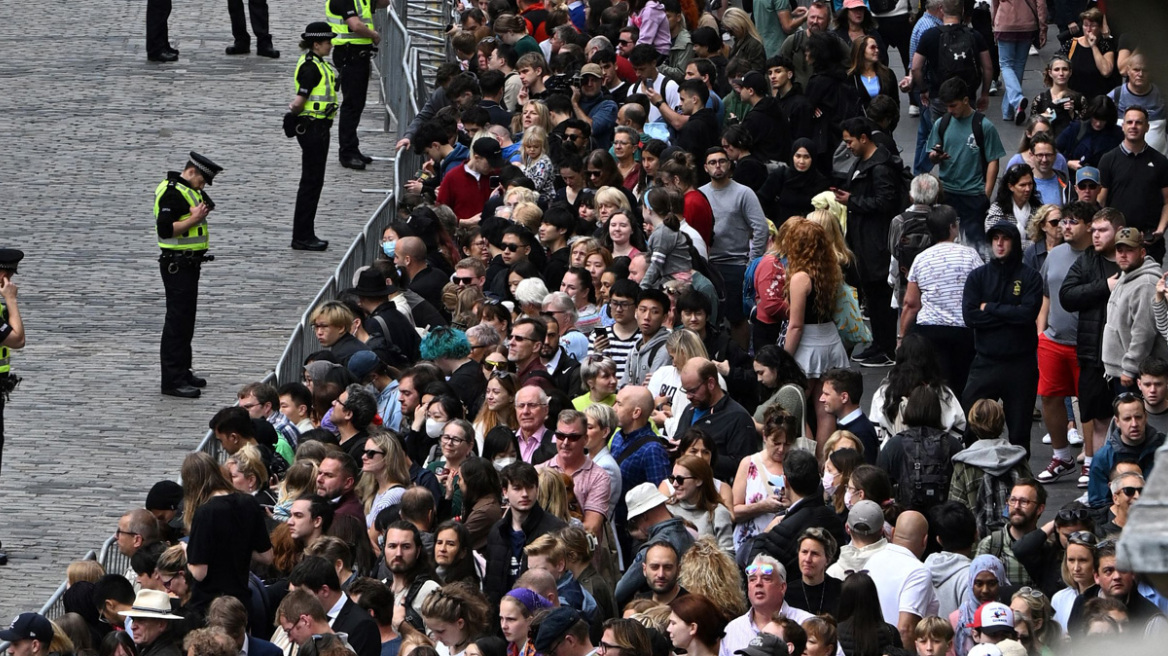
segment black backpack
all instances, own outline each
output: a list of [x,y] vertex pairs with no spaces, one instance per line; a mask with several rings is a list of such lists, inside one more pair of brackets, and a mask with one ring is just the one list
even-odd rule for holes
[[984,472],[977,494],[977,504],[974,510],[979,535],[988,535],[994,531],[1005,528],[1008,499],[1018,477],[1016,470],[1013,469],[999,476]]
[[981,83],[981,71],[978,55],[976,34],[972,28],[959,24],[940,26],[937,70],[938,78],[942,83],[954,77],[962,79],[967,85],[970,98],[974,98]]
[[[979,111],[975,109],[972,118],[971,128],[978,151],[983,174],[988,170],[988,161],[986,157],[985,150],[984,115]],[[944,143],[945,134],[952,120],[952,114],[946,112],[939,121],[937,125],[938,141],[943,147]]]
[[893,256],[897,259],[900,281],[902,285],[907,284],[908,273],[916,257],[926,249],[934,244],[933,238],[928,229],[927,220],[928,213],[919,211],[910,210],[905,212],[899,239],[893,250]]
[[953,467],[951,459],[953,452],[951,440],[944,431],[914,427],[899,433],[904,451],[904,463],[896,494],[897,501],[904,509],[924,512],[948,499]]

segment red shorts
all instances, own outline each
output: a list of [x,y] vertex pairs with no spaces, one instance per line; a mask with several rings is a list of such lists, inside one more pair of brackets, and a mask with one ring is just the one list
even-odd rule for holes
[[1080,371],[1075,346],[1058,344],[1040,333],[1038,340],[1037,354],[1039,374],[1039,379],[1037,392],[1040,397],[1072,397],[1077,395]]

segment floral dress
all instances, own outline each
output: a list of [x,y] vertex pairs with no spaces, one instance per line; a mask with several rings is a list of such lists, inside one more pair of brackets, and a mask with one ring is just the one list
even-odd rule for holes
[[539,195],[541,199],[548,200],[554,195],[554,184],[555,169],[547,154],[542,154],[540,157],[524,166],[524,174],[535,183],[535,190]]
[[[762,453],[756,453],[751,456],[746,475],[746,485],[745,498],[746,504],[757,503],[775,494],[768,472],[762,462]],[[746,541],[764,532],[776,515],[772,513],[768,513],[757,516],[752,519],[735,524],[733,540],[736,551],[740,550]]]

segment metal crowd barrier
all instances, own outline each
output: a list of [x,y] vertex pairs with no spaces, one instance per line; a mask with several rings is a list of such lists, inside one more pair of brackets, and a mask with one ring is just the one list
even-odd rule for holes
[[[451,45],[444,35],[446,24],[455,20],[453,0],[394,0],[395,11],[378,10],[374,15],[375,27],[383,36],[375,62],[378,68],[379,86],[386,115],[384,126],[386,132],[391,132],[391,118],[396,119],[399,132],[409,125],[431,93],[429,81],[439,62],[452,59]],[[307,355],[319,349],[319,343],[310,327],[309,317],[313,309],[323,302],[334,299],[345,289],[353,286],[357,271],[373,262],[377,257],[382,232],[395,216],[401,181],[408,179],[421,167],[421,158],[407,148],[393,157],[394,190],[387,194],[356,237],[333,273],[310,303],[295,326],[274,370],[263,377],[262,382],[277,385],[301,379],[302,363]],[[99,554],[89,550],[82,559],[99,561],[107,573],[124,573],[130,569],[130,561],[117,550],[115,535],[105,539]],[[68,584],[63,581],[38,612],[53,620],[65,613],[62,600]],[[227,455],[212,432],[208,431],[195,450],[209,454],[221,463]],[[0,654],[6,653],[9,645],[0,641]],[[414,43],[415,39],[429,44],[423,47]]]

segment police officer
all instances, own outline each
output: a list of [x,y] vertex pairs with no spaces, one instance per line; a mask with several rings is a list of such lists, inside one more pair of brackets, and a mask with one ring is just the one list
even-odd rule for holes
[[[325,11],[327,22],[336,36],[331,40],[334,47],[333,61],[341,77],[341,90],[344,100],[340,110],[339,125],[339,157],[341,166],[362,171],[373,160],[360,152],[357,130],[365,104],[374,46],[379,45],[381,38],[372,23],[373,0],[325,0]],[[378,8],[388,6],[388,0],[376,0]]]
[[337,111],[337,70],[325,59],[331,51],[334,34],[328,23],[319,21],[308,24],[299,47],[307,51],[299,59],[295,73],[296,96],[289,106],[290,113],[296,117],[295,133],[302,150],[302,173],[296,199],[291,247],[296,250],[324,251],[329,244],[315,235],[314,223],[325,174],[333,118]]
[[[12,276],[16,274],[18,265],[25,255],[22,251],[14,249],[0,249],[0,469],[2,469],[2,455],[4,443],[4,407],[8,396],[19,380],[11,371],[11,350],[24,348],[25,343],[25,333],[17,302],[18,287],[12,280]],[[7,565],[7,557],[0,547],[0,565]]]
[[166,314],[160,345],[161,388],[162,394],[186,398],[198,398],[207,381],[193,374],[191,342],[194,334],[199,277],[202,262],[214,259],[206,254],[209,246],[209,231],[206,218],[215,205],[204,190],[223,169],[209,159],[192,151],[182,173],[171,171],[156,189],[154,211],[158,244],[161,249],[159,262],[166,295]]

